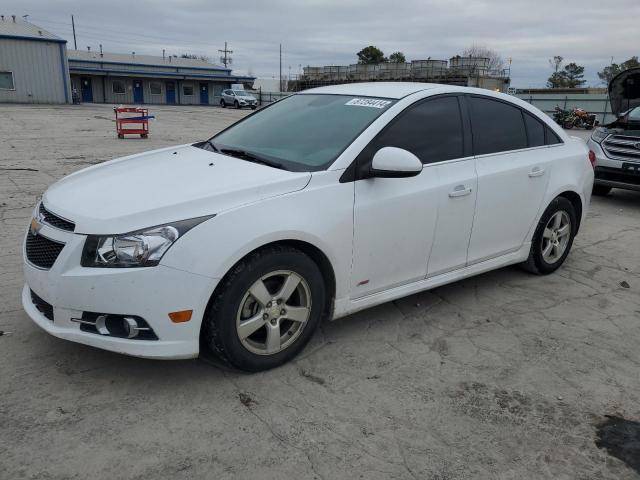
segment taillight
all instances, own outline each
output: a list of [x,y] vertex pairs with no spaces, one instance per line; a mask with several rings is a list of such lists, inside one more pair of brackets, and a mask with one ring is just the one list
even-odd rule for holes
[[593,150],[590,150],[588,154],[588,157],[591,164],[594,169],[595,169],[596,163],[596,156]]

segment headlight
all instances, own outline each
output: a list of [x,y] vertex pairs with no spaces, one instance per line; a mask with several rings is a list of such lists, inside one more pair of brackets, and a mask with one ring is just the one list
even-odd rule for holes
[[600,128],[596,128],[593,132],[591,136],[592,140],[596,141],[595,142],[600,144],[604,139],[608,137],[609,133],[604,129]]
[[158,265],[161,259],[168,249],[183,235],[192,228],[213,216],[211,215],[167,224],[120,235],[100,236],[91,235],[86,238],[81,261],[81,265],[85,267],[105,267],[110,268],[145,267]]

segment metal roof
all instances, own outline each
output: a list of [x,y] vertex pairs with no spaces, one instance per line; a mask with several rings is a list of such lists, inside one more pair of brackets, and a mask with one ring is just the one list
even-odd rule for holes
[[65,43],[67,41],[47,31],[42,28],[27,21],[20,17],[8,15],[5,15],[0,18],[0,38],[14,38],[43,41],[52,41],[61,43]]
[[198,59],[191,59],[175,57],[165,57],[148,55],[130,54],[108,53],[99,54],[100,52],[80,50],[68,50],[68,60],[71,62],[75,61],[112,63],[119,64],[128,64],[142,66],[180,67],[189,68],[230,71],[230,69]]

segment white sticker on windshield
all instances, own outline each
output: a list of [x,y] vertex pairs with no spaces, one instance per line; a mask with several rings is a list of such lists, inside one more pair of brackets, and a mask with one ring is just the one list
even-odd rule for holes
[[354,98],[346,103],[345,105],[366,107],[382,109],[392,103],[391,101],[385,100],[366,98]]

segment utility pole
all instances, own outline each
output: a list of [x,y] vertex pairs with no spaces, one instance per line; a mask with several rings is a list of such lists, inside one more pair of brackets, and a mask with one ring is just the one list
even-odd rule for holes
[[279,49],[279,91],[282,92],[283,90],[282,70],[282,44],[280,44]]
[[74,43],[74,49],[77,50],[77,45],[75,28],[74,17],[75,16],[71,15],[72,23],[72,27]]
[[232,58],[228,55],[233,53],[233,51],[227,49],[227,43],[225,40],[225,46],[223,50],[221,49],[218,50],[219,52],[224,54],[224,55],[220,57],[220,60],[224,65],[226,69],[232,62]]

